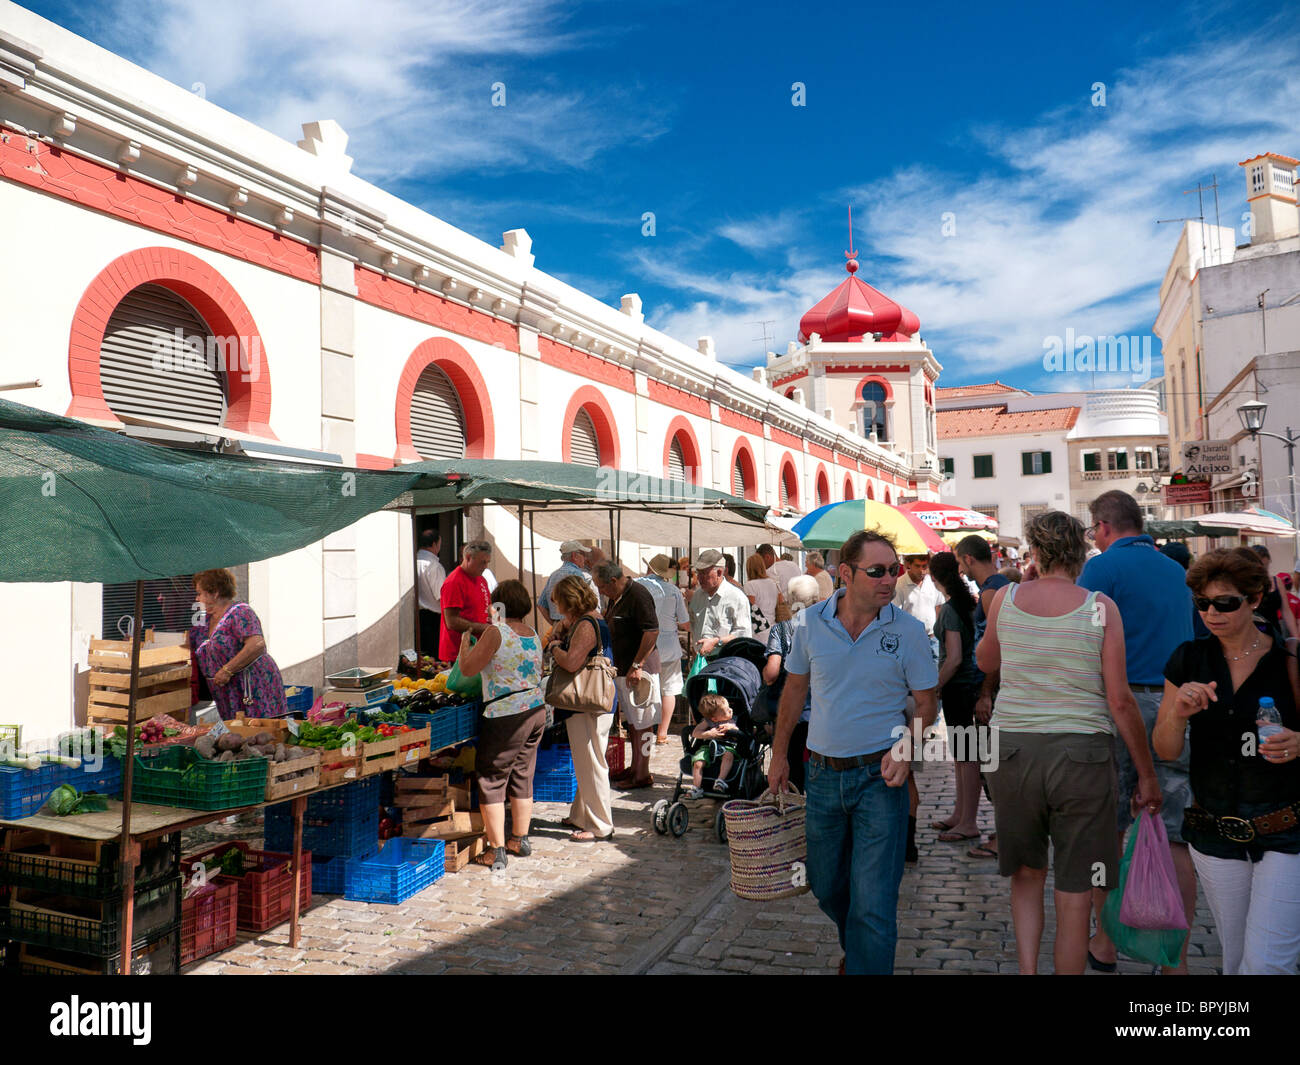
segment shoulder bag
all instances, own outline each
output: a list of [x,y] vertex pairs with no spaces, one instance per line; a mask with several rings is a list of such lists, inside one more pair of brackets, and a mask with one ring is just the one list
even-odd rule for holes
[[[579,670],[572,672],[555,663],[547,683],[545,701],[556,709],[599,715],[612,712],[615,699],[615,668],[609,658],[598,650],[591,655]],[[597,630],[597,644],[599,647],[599,630]]]

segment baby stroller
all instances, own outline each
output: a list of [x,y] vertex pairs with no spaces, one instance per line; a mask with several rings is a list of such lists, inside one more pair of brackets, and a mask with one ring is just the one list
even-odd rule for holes
[[[704,793],[723,800],[756,798],[766,789],[765,752],[770,743],[765,729],[755,723],[752,716],[762,685],[760,669],[752,661],[762,650],[762,645],[753,640],[736,640],[727,645],[730,653],[721,655],[686,682],[684,694],[691,709],[693,721],[682,732],[684,756],[679,764],[679,774],[672,799],[660,799],[652,809],[655,832],[680,837],[689,829],[690,812],[682,797],[691,780],[693,754],[700,741],[691,739],[691,732],[701,719],[698,709],[700,698],[715,692],[727,698],[733,712],[733,723],[740,734],[734,737],[734,760],[726,780],[727,790],[720,793],[715,790],[719,767],[717,763],[705,767],[703,778]],[[721,843],[726,841],[725,821],[720,803],[713,817],[713,831]]]

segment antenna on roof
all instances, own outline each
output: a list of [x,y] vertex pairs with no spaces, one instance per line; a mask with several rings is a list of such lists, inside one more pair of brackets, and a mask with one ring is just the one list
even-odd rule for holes
[[750,339],[757,340],[761,339],[763,343],[764,361],[766,361],[769,350],[768,332],[767,325],[775,324],[776,320],[762,320],[751,324],[759,324],[762,328],[762,336]]

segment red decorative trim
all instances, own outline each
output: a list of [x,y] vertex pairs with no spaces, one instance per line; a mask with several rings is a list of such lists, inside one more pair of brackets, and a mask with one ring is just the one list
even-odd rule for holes
[[752,433],[761,438],[763,427],[761,422],[721,406],[719,412],[719,420],[725,426],[735,429]]
[[268,424],[271,407],[271,385],[267,354],[252,315],[229,282],[208,263],[181,249],[153,247],[129,252],[112,261],[91,281],[74,312],[69,343],[69,374],[72,396],[67,416],[114,426],[122,425],[104,398],[100,373],[101,348],[109,320],[118,304],[131,290],[148,283],[168,289],[191,304],[216,338],[238,338],[240,369],[226,371],[228,406],[225,423],[230,429],[276,440]]
[[888,505],[892,505],[891,493],[888,487],[886,487],[884,493],[884,502]]
[[316,285],[320,282],[319,258],[316,250],[307,245],[154,186],[106,166],[9,131],[0,145],[0,177],[81,206]]
[[864,377],[855,385],[854,392],[855,399],[861,399],[865,385],[872,382],[880,384],[885,389],[886,401],[894,399],[892,384],[877,373],[871,373]]
[[[795,381],[801,380],[807,376],[806,371],[799,371],[774,380],[771,384],[772,389],[778,389],[785,385]],[[787,399],[789,394],[787,391]]]
[[815,457],[831,461],[835,460],[833,452],[829,449],[810,441],[807,444],[807,451]]
[[906,364],[897,364],[881,365],[865,364],[826,366],[825,373],[829,375],[844,375],[865,373],[870,374],[897,373],[911,373],[912,367]]
[[866,487],[866,499],[871,501],[875,500],[874,488],[872,482],[868,481]]
[[614,414],[604,395],[596,388],[588,385],[578,388],[569,401],[562,424],[562,461],[568,463],[572,461],[572,431],[578,412],[585,407],[596,431],[602,466],[621,468],[619,442]]
[[[729,479],[738,459],[741,465],[744,487],[743,497],[752,502],[758,502],[758,480],[756,459],[752,448],[746,437],[737,437],[734,445],[728,470]],[[727,490],[731,491],[732,486],[729,480]]]
[[623,391],[635,392],[635,377],[633,372],[610,361],[576,349],[545,336],[538,336],[539,352],[543,363],[578,375],[594,382],[605,384]]
[[647,382],[648,388],[648,397],[653,401],[660,402],[673,409],[695,414],[707,419],[711,416],[708,400],[650,378]]
[[[785,482],[788,505],[795,510],[799,510],[799,482],[798,469],[791,454],[787,451],[782,457],[778,466],[778,477]],[[779,501],[779,483],[777,497]]]
[[770,429],[772,441],[794,449],[800,452],[804,451],[805,444],[803,439],[799,437],[779,429],[773,427]]
[[843,485],[843,498],[845,501],[854,499],[854,494],[852,478],[846,475]]
[[663,453],[663,469],[668,471],[671,445],[674,439],[679,440],[687,473],[688,483],[699,484],[699,473],[702,468],[701,451],[694,431],[689,421],[683,416],[679,415],[670,422],[665,438]]
[[822,506],[831,502],[828,473],[824,464],[819,464],[815,477],[815,492],[814,496],[817,506]]
[[381,456],[357,452],[356,457],[356,467],[363,469],[385,470],[393,468],[396,464],[393,459]]
[[359,300],[435,327],[514,352],[519,350],[518,332],[515,326],[478,310],[452,302],[409,283],[392,278],[368,267],[358,265],[353,269]]
[[423,371],[431,364],[436,365],[449,377],[458,394],[465,417],[466,458],[492,458],[494,453],[494,420],[486,382],[468,351],[447,338],[432,338],[419,344],[408,358],[398,383],[395,412],[397,448],[396,461],[400,463],[422,461],[412,439],[410,424],[410,412],[414,389]]

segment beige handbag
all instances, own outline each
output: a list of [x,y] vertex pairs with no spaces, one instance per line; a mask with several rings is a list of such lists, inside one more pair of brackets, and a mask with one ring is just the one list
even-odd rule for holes
[[589,658],[582,668],[573,673],[555,664],[548,680],[545,698],[546,703],[554,708],[597,715],[611,712],[615,701],[615,667],[602,653]]

